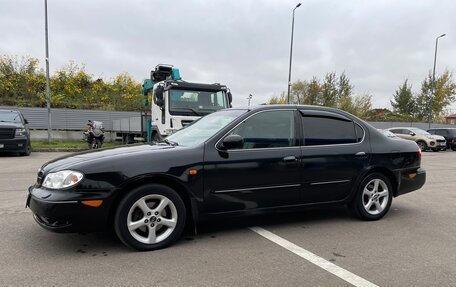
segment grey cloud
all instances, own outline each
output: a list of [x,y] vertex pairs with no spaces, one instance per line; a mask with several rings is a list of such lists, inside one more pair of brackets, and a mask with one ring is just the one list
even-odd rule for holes
[[[221,82],[230,86],[235,96],[235,105],[245,104],[248,93],[254,94],[253,103],[263,103],[272,95],[286,90],[288,71],[288,59],[292,9],[298,1],[202,1],[119,1],[61,1],[49,0],[51,69],[55,70],[70,60],[85,64],[88,70],[97,77],[109,78],[121,72],[130,72],[138,81],[147,77],[151,68],[160,63],[169,63],[180,67],[184,79],[203,82]],[[293,79],[309,79],[313,76],[323,77],[325,73],[333,71],[340,73],[345,71],[355,85],[357,94],[371,93],[376,107],[388,106],[392,94],[403,79],[408,78],[416,90],[432,66],[435,37],[441,33],[449,34],[439,44],[438,72],[446,68],[455,70],[456,52],[453,48],[456,43],[456,17],[456,1],[395,1],[391,0],[377,1],[328,1],[306,0],[296,11]],[[38,58],[44,63],[44,38],[43,1],[29,0],[10,1],[0,0],[0,25],[6,29],[0,29],[0,54],[28,54]]]

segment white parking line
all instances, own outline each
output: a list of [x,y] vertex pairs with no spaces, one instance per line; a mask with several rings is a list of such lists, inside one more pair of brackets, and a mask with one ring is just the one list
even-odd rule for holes
[[275,234],[260,227],[254,226],[256,227],[250,227],[251,230],[269,240],[290,251],[321,268],[338,277],[355,286],[360,287],[378,287],[378,286],[348,271],[316,255],[311,252],[304,249],[285,239],[280,237]]

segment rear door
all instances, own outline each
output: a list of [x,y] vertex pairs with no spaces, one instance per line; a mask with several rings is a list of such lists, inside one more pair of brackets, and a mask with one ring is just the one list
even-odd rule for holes
[[331,112],[310,110],[302,110],[302,117],[303,136],[302,157],[303,203],[310,203],[325,202],[342,200],[348,196],[356,181],[358,176],[368,165],[371,150],[368,137],[361,124],[357,123],[342,115]]

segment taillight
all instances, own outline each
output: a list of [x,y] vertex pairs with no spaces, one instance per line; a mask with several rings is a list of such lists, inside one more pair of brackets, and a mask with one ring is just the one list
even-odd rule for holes
[[418,146],[418,158],[421,159],[421,150]]

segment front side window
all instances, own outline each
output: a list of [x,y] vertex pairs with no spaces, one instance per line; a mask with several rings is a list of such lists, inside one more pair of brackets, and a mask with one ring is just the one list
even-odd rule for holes
[[303,116],[304,142],[306,146],[324,145],[347,144],[355,143],[361,141],[364,135],[364,131],[352,121],[337,118],[318,116]]
[[222,109],[228,108],[227,98],[225,91],[196,91],[172,89],[169,92],[169,108],[170,114],[175,115],[203,116]]
[[283,147],[290,147],[296,145],[294,116],[294,112],[290,110],[279,110],[275,111],[267,111],[258,113],[248,118],[228,134],[234,134],[243,137],[244,141],[242,149],[278,148]]

